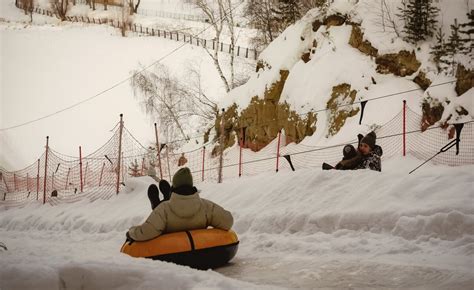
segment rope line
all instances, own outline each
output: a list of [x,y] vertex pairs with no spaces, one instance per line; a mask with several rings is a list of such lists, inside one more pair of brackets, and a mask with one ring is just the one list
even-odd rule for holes
[[[60,153],[50,147],[46,166],[46,152],[33,164],[20,171],[10,172],[0,169],[0,204],[7,208],[22,206],[30,202],[46,202],[52,205],[75,202],[84,199],[92,201],[99,199],[108,199],[115,195],[118,165],[119,128],[116,128],[111,139],[99,149],[81,159]],[[161,174],[168,180],[180,166],[188,166],[193,174],[197,184],[203,181],[210,182],[217,182],[218,160],[211,150],[198,149],[187,153],[186,160],[181,160],[183,152],[177,153],[164,150],[158,155],[144,148],[128,130],[124,130],[122,145],[123,154],[120,171],[120,187],[126,186],[130,177]],[[347,144],[357,144],[354,138],[350,142],[314,148],[306,145],[294,144],[284,145],[278,150],[276,139],[257,153],[245,149],[242,162],[238,161],[240,152],[238,146],[225,150],[223,172],[225,178],[236,177],[241,173],[244,177],[263,173],[275,168],[275,159],[287,155],[291,156],[293,165],[297,169],[319,167],[323,161],[331,163],[341,160],[342,156],[341,147]],[[430,158],[436,164],[457,165],[474,164],[474,121],[465,122],[460,144],[460,156],[451,151],[433,156],[449,140],[441,126],[433,126],[424,131],[419,128],[422,117],[408,108],[406,112],[408,121],[405,135],[408,141],[407,152],[416,158],[423,160]],[[402,113],[399,113],[387,123],[376,129],[378,144],[384,148],[383,159],[401,155],[401,132]],[[290,170],[289,164],[282,160],[278,168]],[[157,156],[161,158],[161,168],[157,168]]]

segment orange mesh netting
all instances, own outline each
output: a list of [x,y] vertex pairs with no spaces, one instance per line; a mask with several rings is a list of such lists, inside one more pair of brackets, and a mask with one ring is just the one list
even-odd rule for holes
[[[219,156],[212,156],[212,146],[203,147],[187,152],[174,152],[171,146],[161,146],[160,154],[157,154],[156,146],[147,148],[138,141],[125,126],[121,128],[120,121],[113,130],[111,138],[101,147],[87,156],[69,156],[58,152],[51,146],[31,165],[21,170],[10,172],[0,167],[0,205],[7,207],[18,206],[34,201],[54,205],[86,199],[93,201],[97,199],[107,199],[118,193],[130,177],[149,175],[170,180],[174,172],[181,166],[188,166],[193,173],[195,183],[208,182],[218,182]],[[277,137],[259,152],[254,152],[249,149],[241,149],[238,144],[223,153],[223,179],[236,178],[240,176],[251,176],[266,172],[281,170],[292,170],[284,155],[289,156],[296,170],[303,168],[320,167],[323,162],[334,164],[342,159],[342,149],[345,144],[357,145],[357,137],[344,143],[325,147],[291,143],[286,145],[281,142],[285,139],[283,135],[279,142]],[[434,126],[423,132],[420,130],[422,119],[420,115],[407,108],[405,115],[405,135],[403,128],[404,114],[403,110],[391,120],[376,129],[377,142],[383,149],[382,160],[403,155],[404,140],[405,138],[405,153],[421,160],[427,160],[437,153],[447,143],[455,137],[448,138],[448,131]],[[474,164],[474,146],[473,121],[464,124],[460,140],[459,155],[454,148],[430,160],[435,164],[454,166]],[[119,163],[119,150],[121,142],[121,155]]]

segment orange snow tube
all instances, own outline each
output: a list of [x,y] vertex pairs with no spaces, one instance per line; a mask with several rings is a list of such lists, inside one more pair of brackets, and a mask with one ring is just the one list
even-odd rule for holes
[[198,230],[186,231],[164,234],[154,239],[148,241],[127,243],[126,241],[120,251],[133,257],[141,257],[170,262],[199,269],[217,268],[226,264],[234,257],[237,251],[239,242],[236,233],[231,230],[227,231],[216,229],[200,229]]

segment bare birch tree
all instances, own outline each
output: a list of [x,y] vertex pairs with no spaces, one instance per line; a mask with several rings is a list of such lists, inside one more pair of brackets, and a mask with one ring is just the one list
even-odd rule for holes
[[226,19],[225,24],[226,22],[229,33],[230,39],[230,71],[231,77],[230,84],[231,88],[235,88],[235,70],[234,66],[235,54],[235,46],[236,42],[235,27],[234,16],[233,11],[235,7],[232,3],[232,0],[223,0],[224,10],[226,14]]
[[130,9],[130,15],[134,15],[132,14],[137,13],[140,3],[141,0],[128,0],[128,4]]
[[398,8],[392,6],[395,4],[390,1],[384,0],[377,0],[377,5],[370,4],[368,8],[372,10],[377,9],[374,12],[376,16],[373,21],[374,25],[382,28],[382,32],[393,32],[398,37],[400,37],[399,26],[397,23],[398,19],[396,15],[393,11]]
[[69,1],[67,0],[50,0],[50,2],[51,6],[56,14],[61,20],[62,21],[66,20],[66,16],[68,9]]
[[30,17],[30,22],[33,22],[33,15],[34,5],[33,0],[21,0],[20,3],[21,3],[21,7],[24,11],[25,15],[29,15]]
[[[147,70],[142,67],[138,70],[132,71],[131,85],[133,89],[135,97],[139,97],[141,106],[145,113],[154,119],[158,119],[162,130],[166,131],[169,138],[175,138],[179,135],[186,140],[189,139],[184,130],[185,115],[190,109],[189,103],[186,99],[182,89],[177,80],[171,76],[169,70],[161,64],[158,64]],[[180,132],[177,134],[174,132]]]
[[281,30],[281,26],[278,22],[276,17],[274,13],[277,7],[277,2],[270,0],[249,0],[246,5],[245,12],[245,16],[249,19],[250,23],[253,27],[257,29],[258,34],[252,40],[254,48],[260,50],[265,47],[275,39],[279,34]]
[[130,15],[133,15],[133,12],[129,12],[131,11],[131,6],[129,5],[125,5],[125,2],[123,2],[121,14],[120,19],[122,23],[122,24],[121,28],[120,26],[121,34],[124,38],[126,35],[127,28],[130,24]]
[[217,0],[214,4],[213,1],[201,0],[196,0],[195,5],[202,10],[204,14],[208,17],[210,23],[214,30],[215,34],[213,41],[213,50],[211,50],[206,47],[206,51],[213,61],[215,66],[224,85],[227,92],[230,91],[231,87],[223,71],[221,64],[219,60],[219,49],[221,36],[223,29],[224,25],[225,13],[225,9],[223,4],[223,0]]
[[192,101],[195,109],[194,113],[205,121],[210,122],[216,119],[218,113],[218,107],[216,103],[208,96],[203,87],[204,80],[203,82],[201,71],[199,67],[195,64],[191,64],[187,70],[187,74],[188,78],[185,84],[185,89],[186,93]]
[[164,65],[158,64],[145,70],[142,65],[139,69],[132,71],[133,76],[130,82],[134,92],[135,97],[139,99],[140,104],[145,113],[153,119],[158,121],[160,125],[160,131],[170,140],[182,139],[183,141],[190,140],[186,132],[193,128],[189,126],[193,119],[194,123],[206,125],[215,120],[218,113],[217,104],[205,93],[201,71],[198,66],[192,64],[188,67],[186,82],[181,81],[177,78],[172,76],[168,69]]

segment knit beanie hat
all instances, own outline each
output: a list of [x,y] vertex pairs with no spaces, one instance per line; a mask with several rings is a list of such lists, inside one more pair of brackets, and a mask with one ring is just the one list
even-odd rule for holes
[[376,135],[374,131],[372,131],[369,133],[364,137],[362,139],[360,142],[360,143],[364,143],[368,145],[372,150],[375,146],[376,140]]
[[191,173],[189,168],[187,167],[183,167],[178,170],[174,175],[172,181],[172,187],[174,188],[178,188],[182,186],[188,186],[192,187],[193,185],[193,181]]

